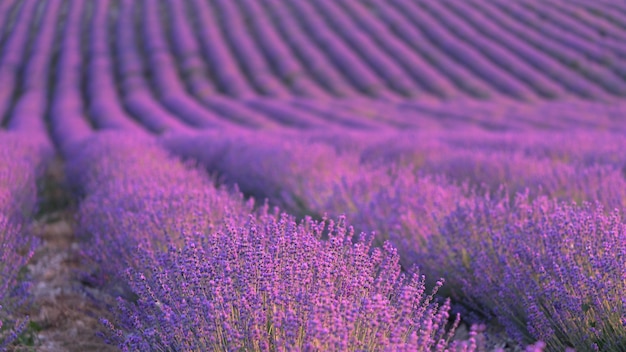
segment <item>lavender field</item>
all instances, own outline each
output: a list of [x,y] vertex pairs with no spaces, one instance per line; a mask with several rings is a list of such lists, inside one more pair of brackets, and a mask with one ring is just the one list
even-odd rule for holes
[[626,351],[626,3],[613,0],[0,0],[0,351]]

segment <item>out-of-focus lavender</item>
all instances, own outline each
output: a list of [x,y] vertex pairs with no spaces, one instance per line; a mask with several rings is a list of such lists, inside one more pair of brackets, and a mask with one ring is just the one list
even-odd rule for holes
[[288,215],[251,218],[245,223],[229,222],[224,230],[207,237],[189,238],[184,248],[171,248],[164,253],[142,252],[141,269],[128,270],[127,277],[139,299],[134,303],[120,301],[118,310],[119,324],[103,321],[109,328],[109,338],[124,350],[139,351],[149,349],[170,350],[235,350],[268,351],[322,350],[359,351],[363,350],[436,351],[453,350],[457,347],[474,351],[473,340],[449,343],[459,318],[452,326],[449,321],[449,302],[437,305],[426,291],[423,278],[417,273],[409,275],[401,274],[396,251],[388,242],[381,248],[371,248],[371,241],[362,239],[353,244],[354,234],[345,226],[345,220],[316,222],[309,219],[297,224]]
[[324,207],[333,196],[332,185],[338,180],[352,177],[358,170],[358,159],[349,155],[340,155],[330,146],[313,142],[309,143],[299,140],[294,140],[295,134],[264,133],[262,143],[258,143],[260,134],[244,132],[225,134],[219,133],[203,134],[191,137],[187,135],[173,135],[163,139],[163,143],[174,153],[182,157],[196,160],[209,171],[217,174],[224,182],[236,184],[243,193],[258,197],[261,201],[266,198],[272,203],[300,216],[308,214],[321,216],[325,211]]

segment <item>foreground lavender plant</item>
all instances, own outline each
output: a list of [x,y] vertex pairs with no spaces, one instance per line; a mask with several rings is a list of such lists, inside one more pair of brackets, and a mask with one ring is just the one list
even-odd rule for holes
[[309,219],[297,224],[289,216],[263,215],[257,221],[253,216],[244,224],[230,222],[226,229],[209,237],[201,237],[188,241],[184,248],[171,248],[165,253],[143,252],[141,262],[144,266],[138,270],[128,269],[128,279],[139,298],[135,303],[120,300],[117,323],[103,321],[109,328],[109,338],[124,350],[238,350],[261,351],[329,350],[346,351],[374,350],[439,351],[463,347],[473,351],[471,344],[449,343],[460,317],[451,326],[449,322],[449,302],[439,305],[433,302],[433,295],[444,281],[439,282],[431,295],[425,295],[424,276],[401,274],[395,249],[388,242],[381,248],[371,248],[371,240],[359,240],[353,244],[353,232],[345,226],[345,220],[316,222]]
[[22,231],[22,227],[35,209],[37,196],[37,187],[36,180],[43,170],[49,151],[46,146],[46,142],[30,136],[17,133],[0,133],[0,351],[8,347],[18,336],[24,328],[28,319],[19,315],[17,311],[27,297],[27,282],[21,280],[20,270],[24,267],[34,252],[36,241]]
[[582,207],[561,203],[542,197],[532,201],[520,193],[514,201],[475,198],[468,204],[461,206],[443,221],[437,235],[432,236],[416,260],[429,275],[442,275],[448,279],[457,299],[473,308],[497,319],[505,326],[509,335],[522,343],[537,339],[545,342],[549,350],[563,350],[569,346],[584,350],[622,351],[626,340],[626,303],[624,299],[626,270],[626,227],[621,211],[607,212],[600,206],[586,204]]

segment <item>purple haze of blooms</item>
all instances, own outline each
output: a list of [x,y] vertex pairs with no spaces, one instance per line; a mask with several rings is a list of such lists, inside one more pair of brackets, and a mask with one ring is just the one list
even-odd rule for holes
[[[388,243],[381,248],[371,248],[371,239],[353,242],[354,232],[346,227],[345,220],[316,222],[309,219],[297,224],[287,215],[266,215],[255,219],[252,215],[247,222],[229,222],[225,229],[208,236],[190,239],[183,248],[171,248],[164,253],[140,252],[142,267],[137,270],[127,270],[127,277],[139,299],[135,304],[120,300],[118,309],[119,325],[103,321],[109,328],[109,338],[124,351],[163,350],[205,350],[294,351],[317,350],[353,351],[369,350],[422,351],[474,350],[475,341],[449,343],[459,319],[449,328],[449,300],[441,306],[433,302],[433,294],[427,296],[423,276],[402,274],[395,249]],[[440,281],[434,292],[444,283]]]
[[544,341],[549,350],[563,350],[569,346],[586,350],[622,351],[626,335],[626,303],[624,299],[626,270],[626,227],[621,211],[606,212],[600,205],[594,206],[587,203],[581,207],[558,202],[541,197],[532,201],[525,195],[519,193],[513,201],[475,197],[467,204],[459,207],[441,222],[441,226],[416,257],[416,261],[428,275],[445,276],[454,297],[476,310],[495,318],[506,328],[508,335],[523,343],[535,338]]
[[18,274],[33,254],[37,242],[32,238],[21,231],[22,227],[36,207],[37,191],[36,179],[42,172],[50,151],[47,139],[38,140],[31,135],[24,134],[0,132],[0,350],[3,350],[16,339],[27,323],[27,317],[20,317],[16,314],[16,310],[27,297],[27,282],[18,281]]
[[268,133],[264,134],[240,132],[227,135],[220,133],[209,134],[205,133],[191,137],[184,135],[173,136],[163,139],[165,145],[175,154],[196,160],[211,172],[215,172],[229,183],[236,183],[242,192],[262,199],[268,198],[272,204],[278,205],[297,215],[311,214],[322,215],[325,210],[324,206],[332,196],[332,185],[343,177],[349,177],[358,171],[358,160],[348,155],[338,155],[332,147],[319,143],[308,143],[297,140],[291,134]]

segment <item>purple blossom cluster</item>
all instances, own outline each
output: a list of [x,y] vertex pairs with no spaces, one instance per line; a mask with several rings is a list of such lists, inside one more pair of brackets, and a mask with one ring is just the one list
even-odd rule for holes
[[388,243],[381,248],[371,248],[371,241],[362,240],[353,241],[354,233],[346,227],[344,220],[315,222],[309,219],[297,224],[284,214],[252,217],[247,222],[228,222],[223,230],[206,237],[189,238],[184,247],[172,247],[160,253],[148,251],[140,254],[142,267],[127,271],[127,279],[139,298],[135,303],[119,302],[119,324],[103,321],[110,328],[109,337],[124,350],[137,351],[149,349],[198,350],[240,350],[263,351],[332,350],[343,351],[372,350],[423,351],[474,350],[476,341],[450,342],[460,317],[449,323],[449,300],[442,304],[434,303],[433,296],[444,281],[439,282],[431,294],[426,294],[425,279],[416,272],[410,275],[401,273],[395,249]]

